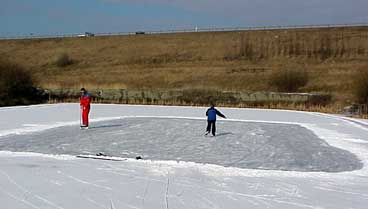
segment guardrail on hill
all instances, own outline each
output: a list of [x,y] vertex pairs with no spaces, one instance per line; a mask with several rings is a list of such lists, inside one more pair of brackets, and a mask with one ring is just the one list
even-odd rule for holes
[[[297,25],[275,26],[266,26],[244,27],[227,27],[219,28],[221,27],[203,28],[182,29],[166,30],[144,31],[139,32],[142,34],[163,34],[180,33],[203,32],[215,32],[238,31],[245,31],[266,30],[270,30],[293,29],[298,29],[321,28],[326,28],[349,27],[361,27],[368,26],[368,23],[351,23],[347,24],[326,24],[304,25]],[[25,35],[21,35],[5,36],[0,34],[0,40],[15,39],[33,39],[56,38],[80,37],[85,33],[76,33],[72,34],[55,34],[41,35],[35,34]],[[94,33],[95,36],[109,36],[130,35],[136,35],[138,32],[112,32],[110,33]]]

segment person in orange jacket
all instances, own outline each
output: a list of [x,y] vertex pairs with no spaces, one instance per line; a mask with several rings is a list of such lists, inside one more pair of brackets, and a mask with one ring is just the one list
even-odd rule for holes
[[91,95],[87,92],[85,88],[81,88],[80,94],[81,93],[80,101],[80,105],[82,117],[81,129],[83,128],[88,129],[89,123],[89,116],[91,101]]

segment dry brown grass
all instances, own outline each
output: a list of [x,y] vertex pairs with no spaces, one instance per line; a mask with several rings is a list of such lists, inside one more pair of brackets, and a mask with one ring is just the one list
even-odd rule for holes
[[[194,33],[131,36],[122,36],[54,39],[32,40],[14,40],[0,41],[0,56],[11,58],[14,62],[29,66],[33,75],[43,88],[77,88],[84,86],[91,89],[102,88],[153,89],[205,89],[251,91],[261,91],[274,90],[269,85],[269,79],[273,72],[289,66],[299,66],[307,71],[309,76],[309,83],[298,91],[308,92],[322,92],[331,93],[337,103],[347,103],[354,100],[351,90],[355,71],[368,64],[368,27],[353,27],[348,28],[304,29],[257,31],[232,32]],[[54,65],[55,57],[65,52],[78,62],[60,69]]]

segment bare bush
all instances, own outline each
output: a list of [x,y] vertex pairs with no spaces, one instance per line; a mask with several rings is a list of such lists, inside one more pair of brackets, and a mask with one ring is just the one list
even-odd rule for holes
[[282,70],[278,70],[271,74],[269,82],[270,86],[271,86],[277,89],[277,91],[282,92],[296,92],[302,87],[303,87],[308,83],[309,79],[308,73],[304,70],[284,69]]
[[70,65],[73,64],[73,60],[70,58],[68,54],[64,53],[63,53],[61,54],[57,57],[57,58],[55,62],[56,66],[61,67],[65,67]]
[[15,63],[3,60],[0,60],[0,106],[19,105],[36,103],[34,101],[38,99],[37,93],[38,95],[38,90],[34,87],[34,83],[31,76],[30,72],[25,70],[25,68]]
[[[228,61],[239,60],[252,60],[255,58],[255,54],[254,47],[252,41],[250,37],[245,35],[246,34],[241,34],[241,36],[239,38],[239,42],[234,48],[227,52],[223,58]],[[259,57],[263,58],[263,51],[261,51]],[[263,48],[264,44],[262,41],[262,46]]]
[[358,102],[362,104],[368,104],[368,66],[366,66],[358,71],[354,76],[353,83],[352,88],[353,86],[353,92],[357,101]]

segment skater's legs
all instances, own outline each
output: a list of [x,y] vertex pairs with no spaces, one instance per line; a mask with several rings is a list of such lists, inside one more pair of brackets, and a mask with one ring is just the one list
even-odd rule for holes
[[206,130],[209,134],[211,131],[211,121],[208,121],[208,124]]
[[215,136],[216,134],[216,121],[213,121],[212,124],[212,135]]
[[82,118],[83,122],[83,126],[89,126],[89,115],[90,109],[88,108],[83,108]]

